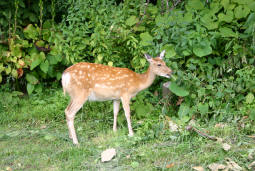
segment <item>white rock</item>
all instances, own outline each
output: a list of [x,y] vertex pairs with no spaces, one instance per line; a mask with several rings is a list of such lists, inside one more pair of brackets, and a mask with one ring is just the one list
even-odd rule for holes
[[113,148],[109,148],[111,149],[108,149],[102,152],[101,155],[101,161],[104,162],[110,161],[116,154],[116,150]]

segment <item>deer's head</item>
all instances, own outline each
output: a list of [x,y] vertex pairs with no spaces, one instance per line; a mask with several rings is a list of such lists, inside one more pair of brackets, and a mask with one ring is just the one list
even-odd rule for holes
[[166,77],[166,78],[170,78],[172,73],[172,70],[168,67],[166,65],[164,61],[163,60],[165,54],[165,50],[163,50],[160,54],[159,56],[154,58],[147,54],[145,54],[145,57],[150,64],[150,66],[152,70],[153,73],[159,76]]

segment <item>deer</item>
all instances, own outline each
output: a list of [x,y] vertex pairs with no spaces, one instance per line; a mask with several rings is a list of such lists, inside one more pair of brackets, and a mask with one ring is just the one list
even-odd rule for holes
[[113,100],[113,113],[114,117],[113,126],[113,131],[116,132],[117,130],[117,117],[119,112],[120,106],[120,101],[122,104],[127,122],[129,137],[134,135],[131,124],[130,113],[130,102],[133,97],[139,92],[149,87],[155,80],[156,76],[160,76],[170,78],[173,71],[167,66],[163,60],[165,54],[165,50],[163,50],[158,57],[154,58],[147,54],[144,54],[146,59],[149,63],[147,71],[141,74],[135,72],[127,68],[122,68],[99,64],[94,63],[82,62],[73,65],[69,67],[63,72],[62,77],[62,84],[64,96],[67,92],[70,97],[70,102],[65,111],[66,120],[69,132],[69,137],[73,142],[74,145],[79,145],[74,126],[74,119],[76,114],[87,100],[90,101],[102,101]]

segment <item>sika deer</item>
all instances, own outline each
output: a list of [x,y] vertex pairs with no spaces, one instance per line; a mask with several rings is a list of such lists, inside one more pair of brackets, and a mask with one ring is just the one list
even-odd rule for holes
[[66,119],[69,131],[69,136],[73,141],[74,144],[78,144],[78,142],[74,126],[74,121],[75,115],[83,105],[86,100],[93,101],[98,101],[113,100],[114,112],[114,116],[113,131],[117,131],[117,116],[119,111],[120,101],[121,100],[124,110],[127,121],[129,133],[129,136],[133,136],[133,131],[131,126],[130,113],[130,106],[129,106],[131,98],[135,96],[139,92],[145,89],[151,85],[157,75],[165,77],[170,78],[172,70],[168,68],[163,60],[164,55],[166,51],[162,51],[159,57],[153,58],[145,53],[145,56],[150,65],[148,69],[145,73],[141,74],[136,73],[126,68],[120,68],[107,66],[100,64],[89,63],[83,62],[76,64],[70,67],[65,70],[62,76],[62,83],[64,95],[66,91],[70,96],[70,103],[65,110]]

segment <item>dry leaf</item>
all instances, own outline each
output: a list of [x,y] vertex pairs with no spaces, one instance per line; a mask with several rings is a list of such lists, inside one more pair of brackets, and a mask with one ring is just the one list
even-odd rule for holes
[[236,163],[229,158],[226,158],[227,162],[226,160],[227,166],[228,168],[234,171],[239,171],[243,169]]
[[174,165],[174,163],[169,163],[171,164],[166,165],[166,168],[172,168]]
[[212,171],[216,171],[225,169],[227,167],[225,165],[216,163],[213,163],[208,166],[208,168]]
[[12,171],[13,169],[11,167],[7,166],[6,169],[6,171]]
[[254,161],[250,164],[249,164],[248,168],[251,169],[253,169],[251,168],[255,169],[255,161]]
[[243,119],[248,119],[250,117],[248,116],[243,116],[242,120]]
[[225,151],[229,151],[231,147],[229,144],[225,143],[223,143],[222,146]]
[[46,125],[43,125],[39,128],[41,129],[45,129],[46,127]]
[[195,170],[200,171],[204,171],[204,168],[201,166],[193,166],[195,167],[191,167]]
[[177,106],[181,105],[184,99],[183,97],[178,97],[178,100],[176,104]]
[[178,125],[174,123],[174,122],[170,120],[169,122],[168,120],[169,126],[169,128],[171,132],[177,132],[178,130]]
[[101,161],[103,162],[110,161],[116,154],[116,150],[113,148],[109,148],[111,149],[108,149],[102,152],[101,155]]
[[215,128],[224,128],[226,125],[222,123],[217,123],[216,125],[215,123]]
[[17,68],[18,78],[22,77],[24,72],[22,68],[19,68],[18,70]]

